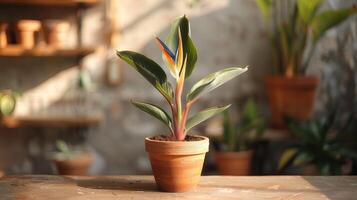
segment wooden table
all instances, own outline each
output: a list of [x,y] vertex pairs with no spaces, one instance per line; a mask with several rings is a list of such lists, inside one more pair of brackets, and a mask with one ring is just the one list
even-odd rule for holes
[[150,199],[203,199],[201,200],[216,199],[222,200],[231,199],[265,199],[308,200],[331,199],[357,199],[357,177],[350,176],[328,177],[311,177],[289,176],[264,176],[238,177],[206,176],[202,177],[199,185],[194,191],[183,193],[166,193],[157,191],[153,177],[149,176],[119,176],[97,177],[72,177],[50,176],[45,175],[41,176],[22,176],[6,177],[0,178],[0,200],[31,200],[36,199],[55,200],[59,199],[66,200],[102,200],[135,199],[141,200]]

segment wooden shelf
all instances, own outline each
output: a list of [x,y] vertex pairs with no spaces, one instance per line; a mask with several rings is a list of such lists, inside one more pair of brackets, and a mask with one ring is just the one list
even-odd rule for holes
[[92,6],[98,4],[102,0],[0,0],[0,4],[13,5],[23,5],[42,6],[79,6],[77,5]]
[[85,48],[65,49],[57,49],[49,47],[40,47],[28,50],[24,49],[20,46],[17,46],[13,45],[15,46],[10,46],[0,49],[0,56],[3,57],[17,57],[24,56],[43,57],[47,57],[60,56],[71,57],[69,56],[75,57],[75,56],[79,57],[83,57],[94,52],[96,50],[93,48]]
[[29,127],[79,127],[94,126],[98,125],[103,121],[103,117],[98,115],[99,116],[19,116],[3,117],[1,120],[1,125],[8,128]]

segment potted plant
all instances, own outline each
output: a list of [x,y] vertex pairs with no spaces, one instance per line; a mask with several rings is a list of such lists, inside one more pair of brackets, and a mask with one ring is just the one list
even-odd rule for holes
[[168,81],[165,71],[154,61],[141,54],[130,51],[118,51],[117,55],[135,69],[161,93],[171,109],[171,116],[163,109],[153,104],[142,102],[132,102],[136,107],[158,119],[168,127],[170,135],[159,135],[152,137],[147,137],[145,140],[146,151],[148,152],[154,176],[160,190],[172,192],[180,192],[189,190],[193,188],[197,185],[202,169],[205,154],[208,150],[209,140],[207,137],[188,134],[190,129],[214,115],[227,109],[230,106],[214,107],[203,110],[190,117],[189,114],[191,107],[205,94],[213,90],[247,70],[247,68],[232,67],[211,74],[205,77],[195,84],[188,92],[183,102],[182,95],[185,81],[192,73],[197,60],[197,52],[190,34],[190,28],[189,21],[186,16],[182,16],[173,22],[165,43],[156,37],[159,46],[162,52],[162,57],[175,81],[174,88]]
[[247,101],[244,107],[239,123],[233,123],[229,115],[228,111],[223,112],[223,137],[218,140],[218,144],[217,146],[218,150],[215,154],[215,158],[218,170],[221,175],[250,175],[252,157],[253,153],[251,144],[259,139],[264,131],[265,127],[264,119],[261,118],[255,103],[252,99]]
[[57,140],[56,143],[57,149],[58,151],[51,154],[50,156],[52,160],[56,166],[57,170],[60,175],[86,175],[88,174],[88,170],[93,161],[93,159],[92,154],[87,151],[84,147],[73,147],[61,140]]
[[305,175],[345,175],[350,173],[352,166],[352,161],[357,159],[357,152],[355,151],[347,145],[344,139],[356,132],[348,133],[348,125],[354,125],[353,116],[351,117],[347,126],[341,128],[341,132],[336,132],[333,127],[334,121],[336,117],[335,112],[332,112],[326,119],[312,120],[305,122],[301,122],[288,118],[287,121],[289,128],[296,138],[299,139],[299,143],[292,145],[283,152],[279,162],[279,171],[283,172],[290,166],[297,166],[303,168],[302,173]]
[[299,120],[308,120],[313,112],[315,93],[320,79],[314,75],[306,75],[306,70],[312,56],[317,43],[326,31],[342,22],[357,11],[357,7],[320,11],[325,0],[307,0],[285,1],[261,0],[256,0],[258,6],[265,17],[271,31],[270,37],[273,50],[273,60],[275,75],[266,77],[266,84],[272,117],[272,124],[277,127],[283,127],[283,115],[288,115]]

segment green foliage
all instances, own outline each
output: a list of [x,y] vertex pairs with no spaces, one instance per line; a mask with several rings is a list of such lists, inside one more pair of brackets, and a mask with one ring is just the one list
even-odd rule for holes
[[152,104],[141,102],[132,102],[133,104],[141,110],[151,115],[159,120],[165,124],[171,131],[171,132],[173,131],[172,126],[172,121],[170,117],[164,110],[157,106]]
[[172,100],[173,96],[173,93],[171,85],[167,82],[167,78],[166,74],[162,68],[154,61],[150,59],[145,56],[135,52],[129,51],[118,51],[117,54],[118,56],[129,64],[137,71],[156,88],[166,99],[171,100]]
[[335,134],[332,130],[333,123],[335,116],[335,112],[331,113],[326,119],[303,122],[299,122],[289,118],[285,119],[289,123],[289,128],[294,135],[300,140],[300,144],[294,145],[292,146],[283,153],[279,163],[279,170],[283,171],[288,167],[292,165],[297,166],[312,164],[316,166],[321,175],[342,175],[342,167],[348,160],[357,159],[357,152],[354,151],[346,146],[342,140],[343,134],[339,133]]
[[207,93],[220,86],[226,82],[236,77],[247,70],[247,68],[242,69],[236,67],[225,69],[207,76],[193,86],[190,92],[186,96],[186,101],[183,107],[182,94],[185,79],[190,76],[194,69],[197,59],[197,51],[190,35],[190,25],[186,15],[175,20],[172,25],[166,40],[166,44],[156,37],[159,46],[162,52],[162,56],[166,66],[175,80],[175,94],[167,78],[166,73],[156,62],[138,53],[130,51],[118,51],[117,55],[131,66],[137,71],[163,95],[171,109],[171,117],[161,108],[152,104],[147,103],[133,102],[136,107],[162,121],[165,125],[169,127],[173,137],[177,140],[184,140],[188,130],[218,113],[223,111],[229,107],[215,107],[204,110],[194,115],[187,120],[191,107],[202,95]]
[[230,107],[230,105],[226,105],[228,106],[220,107],[215,107],[206,109],[197,113],[193,116],[187,120],[186,127],[186,131],[190,130],[193,127],[204,121],[213,116],[221,112],[222,112]]
[[325,0],[298,0],[294,1],[288,0],[278,0],[274,1],[270,0],[255,0],[258,6],[263,14],[267,20],[269,27],[272,31],[270,35],[272,45],[274,49],[273,57],[276,73],[290,77],[299,74],[304,74],[309,63],[315,48],[316,44],[326,31],[332,28],[345,20],[350,16],[357,12],[357,7],[323,11],[319,12]]
[[79,155],[83,153],[84,150],[79,148],[72,147],[62,140],[57,140],[56,143],[57,152],[52,153],[51,155],[52,159],[61,160],[70,160],[75,158]]
[[6,116],[11,115],[14,111],[16,107],[17,95],[17,94],[11,91],[7,90],[5,91],[0,92],[0,116],[2,115]]
[[172,52],[176,52],[178,48],[179,38],[178,33],[180,29],[181,31],[182,40],[183,46],[183,51],[186,52],[187,57],[187,61],[186,72],[185,77],[188,78],[192,73],[194,69],[197,59],[197,51],[195,46],[191,38],[191,34],[190,25],[188,20],[185,16],[177,18],[173,23],[172,23],[170,31],[166,39],[166,42]]
[[227,68],[208,75],[195,84],[193,86],[187,95],[187,101],[194,100],[202,95],[211,91],[217,88],[223,84],[234,78],[242,73],[246,71],[246,69],[244,68]]
[[223,119],[223,142],[222,146],[223,150],[232,151],[240,151],[249,149],[251,143],[255,141],[261,137],[265,129],[265,120],[261,117],[259,112],[255,103],[251,98],[246,103],[242,112],[240,120],[237,125],[231,120],[228,111],[224,112]]

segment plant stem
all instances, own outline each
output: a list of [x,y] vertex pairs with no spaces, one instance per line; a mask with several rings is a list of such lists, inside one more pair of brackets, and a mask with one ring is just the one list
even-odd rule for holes
[[184,81],[183,79],[179,79],[176,85],[175,99],[176,107],[176,117],[175,122],[176,120],[175,129],[175,133],[176,139],[181,141],[185,139],[185,136],[181,127],[182,127],[182,123],[184,123],[184,120],[182,120],[182,99],[181,99],[183,87]]

